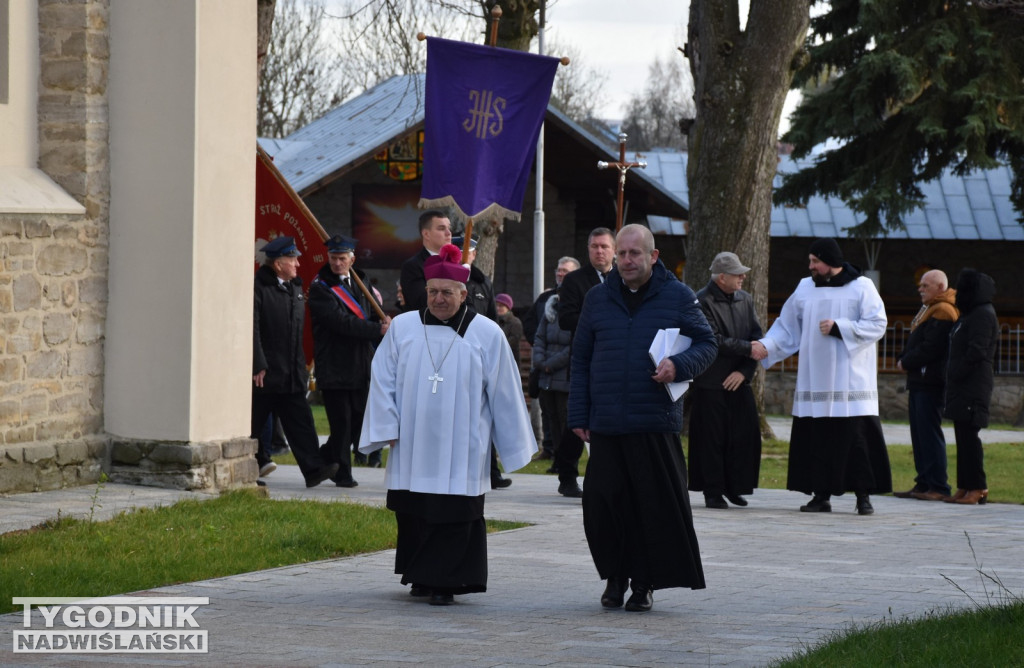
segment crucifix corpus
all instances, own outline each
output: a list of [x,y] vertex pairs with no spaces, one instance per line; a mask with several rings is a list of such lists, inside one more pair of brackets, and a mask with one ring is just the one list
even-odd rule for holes
[[646,168],[647,164],[646,161],[626,162],[626,141],[627,137],[626,133],[619,133],[618,137],[619,141],[620,157],[618,162],[614,162],[598,161],[597,165],[598,169],[617,168],[619,172],[616,217],[616,232],[622,229],[623,222],[624,192],[626,173],[632,168]]

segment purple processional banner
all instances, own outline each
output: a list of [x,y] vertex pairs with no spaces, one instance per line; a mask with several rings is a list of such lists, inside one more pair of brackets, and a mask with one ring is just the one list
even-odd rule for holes
[[423,173],[420,208],[453,207],[466,217],[477,219],[506,218],[519,219],[526,187],[535,156],[538,136],[549,100],[559,59],[506,49],[428,37],[425,103],[425,133],[423,147]]

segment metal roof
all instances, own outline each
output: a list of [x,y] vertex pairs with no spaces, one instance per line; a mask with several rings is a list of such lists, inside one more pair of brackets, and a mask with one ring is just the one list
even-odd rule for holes
[[259,143],[274,159],[275,165],[299,194],[320,180],[358,161],[423,122],[425,74],[395,76],[327,112],[321,117],[283,139],[260,139]]
[[[424,96],[425,74],[395,76],[327,112],[321,117],[283,139],[259,138],[259,144],[274,160],[275,165],[300,195],[324,179],[347,167],[356,165],[424,120]],[[606,142],[571,119],[550,103],[547,110],[548,120],[560,124],[577,141],[589,147],[595,155],[594,168],[598,159],[617,162],[619,155],[608,147]],[[687,208],[685,202],[663,182],[639,169],[629,171],[629,178],[635,178],[679,207]]]
[[[1024,241],[1024,226],[1017,222],[1017,215],[1010,201],[1012,175],[1008,166],[989,170],[978,170],[960,178],[948,170],[940,178],[920,185],[925,197],[925,205],[904,217],[905,230],[888,231],[887,239],[995,240]],[[864,220],[863,215],[855,212],[838,199],[816,196],[809,199],[805,208],[774,206],[771,215],[771,237],[846,237],[848,229]],[[648,164],[646,172],[660,181],[688,205],[689,197],[686,173],[688,155],[684,152],[656,152],[643,155]],[[780,187],[783,174],[792,173],[813,163],[813,159],[795,160],[790,156],[781,155],[774,186]],[[683,221],[651,216],[649,220],[653,231],[663,233],[683,235]]]

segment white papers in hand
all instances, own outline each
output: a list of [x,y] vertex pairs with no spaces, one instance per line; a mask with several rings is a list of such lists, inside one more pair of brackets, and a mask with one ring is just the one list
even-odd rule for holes
[[[664,358],[676,355],[688,349],[692,342],[691,338],[681,334],[678,328],[669,328],[658,331],[649,349],[649,354],[656,367]],[[689,387],[690,379],[685,381],[666,383],[664,385],[673,402],[679,400]]]

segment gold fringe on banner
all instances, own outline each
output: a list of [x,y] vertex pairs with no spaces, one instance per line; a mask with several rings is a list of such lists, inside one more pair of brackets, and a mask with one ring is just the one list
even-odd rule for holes
[[496,203],[492,203],[479,212],[469,215],[457,204],[452,196],[444,196],[446,197],[429,199],[421,198],[417,205],[419,209],[443,209],[447,208],[454,209],[463,220],[471,218],[476,221],[491,220],[511,220],[515,222],[521,222],[521,212],[510,210]]

